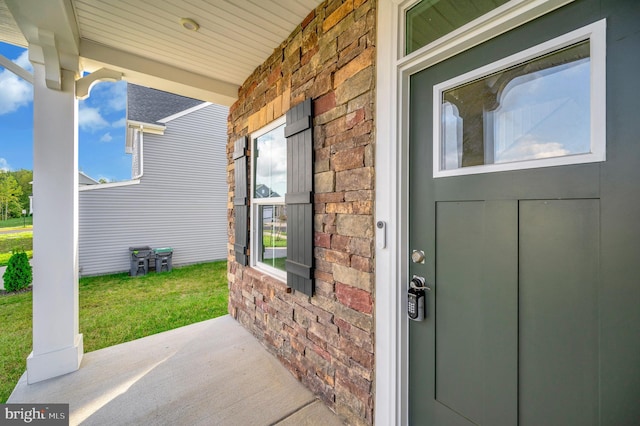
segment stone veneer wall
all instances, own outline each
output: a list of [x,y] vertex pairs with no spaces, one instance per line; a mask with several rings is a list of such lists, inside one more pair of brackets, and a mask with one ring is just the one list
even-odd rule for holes
[[[373,424],[374,376],[374,126],[376,0],[328,0],[311,12],[298,27],[246,81],[239,90],[239,100],[231,107],[228,124],[229,240],[228,276],[230,288],[229,312],[271,350],[290,371],[350,424]],[[314,102],[314,214],[315,294],[311,297],[288,289],[285,284],[254,269],[235,264],[233,250],[234,235],[233,196],[234,186],[233,141],[261,128],[307,98]]]

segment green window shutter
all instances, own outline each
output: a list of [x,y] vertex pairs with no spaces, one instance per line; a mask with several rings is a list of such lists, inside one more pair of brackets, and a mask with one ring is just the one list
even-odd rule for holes
[[285,136],[287,140],[287,192],[285,198],[287,210],[287,255],[286,266],[288,286],[310,296],[314,293],[313,264],[313,145],[312,101],[308,99],[302,103],[290,109],[286,114]]
[[234,220],[235,242],[234,246],[236,263],[237,262],[244,266],[248,265],[248,259],[247,250],[249,237],[248,228],[248,207],[247,203],[248,199],[247,170],[247,137],[245,136],[235,141],[233,157],[235,170],[234,216]]

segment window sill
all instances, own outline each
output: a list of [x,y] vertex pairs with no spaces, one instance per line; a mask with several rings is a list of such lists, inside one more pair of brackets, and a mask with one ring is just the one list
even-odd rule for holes
[[251,268],[260,273],[268,276],[280,282],[285,285],[287,284],[286,272],[266,265],[260,264],[251,264]]

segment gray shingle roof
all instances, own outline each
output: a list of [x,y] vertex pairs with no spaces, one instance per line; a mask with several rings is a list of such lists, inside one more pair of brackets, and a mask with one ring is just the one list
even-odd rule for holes
[[152,124],[159,124],[157,121],[198,105],[203,103],[203,101],[197,100],[158,90],[128,83],[127,86],[127,119],[129,120]]

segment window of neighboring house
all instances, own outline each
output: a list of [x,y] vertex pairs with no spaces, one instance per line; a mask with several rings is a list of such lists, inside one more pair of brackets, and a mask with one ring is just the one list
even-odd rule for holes
[[604,56],[604,23],[600,22],[583,28],[497,62],[434,86],[434,177],[512,170],[605,161],[604,105],[605,101]]
[[287,239],[287,211],[285,203],[285,194],[287,190],[287,141],[284,134],[285,124],[285,116],[251,135],[252,172],[251,199],[252,212],[251,231],[251,266],[258,268],[269,274],[286,281]]

